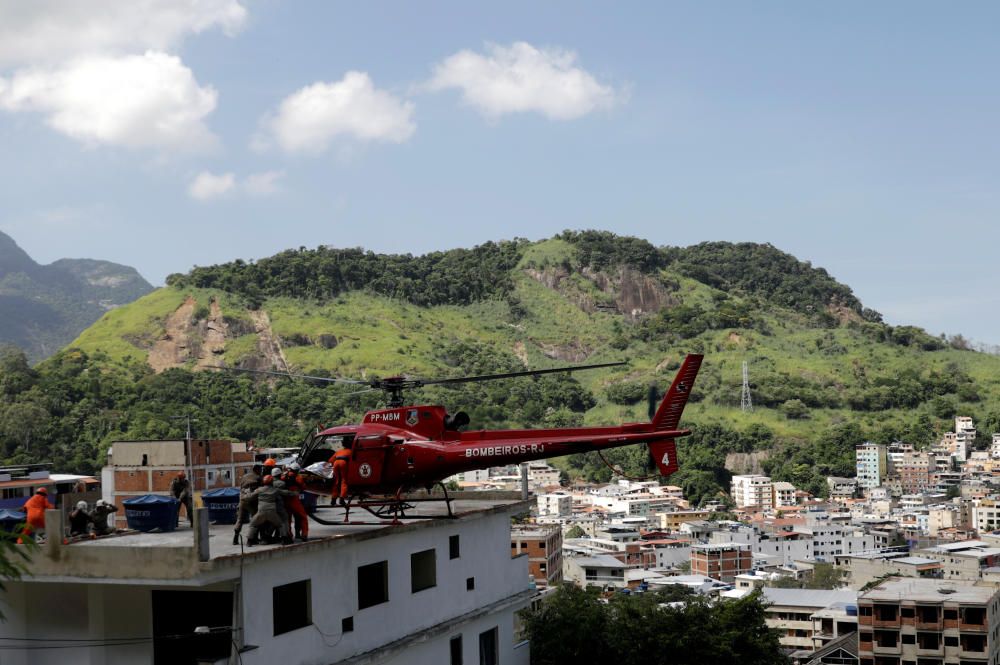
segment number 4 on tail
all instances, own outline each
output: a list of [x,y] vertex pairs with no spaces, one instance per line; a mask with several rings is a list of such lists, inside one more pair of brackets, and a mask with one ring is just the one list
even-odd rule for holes
[[661,462],[664,466],[669,466],[670,462],[669,457],[669,452],[664,452]]

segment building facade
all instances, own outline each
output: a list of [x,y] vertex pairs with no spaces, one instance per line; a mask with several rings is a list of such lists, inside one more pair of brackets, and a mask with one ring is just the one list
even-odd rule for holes
[[996,664],[998,657],[997,642],[998,622],[997,601],[998,591],[994,586],[982,587],[939,580],[890,578],[860,595],[858,601],[859,623],[859,665],[875,665],[893,663],[982,664]]
[[887,471],[887,462],[886,445],[866,442],[855,447],[856,461],[856,474],[858,486],[863,489],[870,489],[880,486]]
[[728,544],[700,544],[692,545],[690,557],[690,569],[692,574],[705,576],[729,584],[734,584],[736,576],[749,573],[753,567],[751,546],[737,542]]
[[545,588],[559,585],[562,580],[562,529],[557,526],[525,525],[516,525],[511,527],[511,556],[526,554],[528,558],[529,573],[538,588]]

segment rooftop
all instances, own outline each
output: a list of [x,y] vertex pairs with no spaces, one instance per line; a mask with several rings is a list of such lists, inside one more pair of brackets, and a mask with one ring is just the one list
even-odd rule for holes
[[970,583],[963,584],[953,581],[918,578],[892,578],[861,594],[858,598],[876,601],[893,601],[906,600],[922,602],[942,602],[987,604],[997,592],[996,586],[987,587],[975,586]]
[[[174,584],[201,586],[237,576],[243,560],[254,561],[315,552],[362,540],[383,537],[501,513],[514,514],[529,511],[531,502],[499,497],[470,498],[452,500],[453,519],[448,519],[446,507],[437,503],[420,503],[406,514],[416,517],[395,526],[388,521],[381,521],[357,509],[351,512],[352,522],[326,525],[310,520],[310,541],[288,545],[259,545],[250,547],[232,544],[233,525],[209,525],[206,545],[196,546],[196,535],[183,518],[179,528],[171,532],[140,533],[132,531],[113,536],[61,545],[51,542],[33,557],[25,581],[70,582],[103,578],[104,583],[134,583],[138,578],[149,584],[160,580]],[[322,507],[319,514],[327,521],[342,520],[343,512],[340,508]]]
[[830,590],[822,590],[764,587],[763,592],[766,601],[774,606],[824,608],[836,603],[855,604],[858,596],[856,591],[850,589]]

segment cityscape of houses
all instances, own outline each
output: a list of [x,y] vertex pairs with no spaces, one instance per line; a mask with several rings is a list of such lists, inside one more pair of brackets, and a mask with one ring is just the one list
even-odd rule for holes
[[[856,444],[856,477],[828,477],[826,497],[814,497],[790,484],[761,475],[733,475],[729,495],[699,507],[690,505],[680,487],[620,478],[607,485],[558,485],[558,471],[542,462],[528,467],[529,486],[535,492],[532,523],[512,527],[512,553],[529,552],[531,573],[538,588],[550,588],[562,581],[597,589],[604,593],[638,593],[678,585],[715,598],[738,598],[759,589],[767,606],[767,624],[779,631],[780,640],[793,662],[877,665],[925,665],[947,663],[997,663],[1000,653],[997,627],[1000,603],[1000,490],[996,489],[994,470],[1000,470],[1000,434],[994,434],[989,450],[974,450],[977,432],[971,418],[961,416],[937,444],[923,451],[905,442]],[[456,479],[465,489],[514,489],[521,486],[516,469],[498,469]]]

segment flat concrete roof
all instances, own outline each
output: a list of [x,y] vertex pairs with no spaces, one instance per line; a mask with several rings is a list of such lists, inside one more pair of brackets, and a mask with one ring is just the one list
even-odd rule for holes
[[970,583],[961,584],[955,581],[938,580],[921,578],[892,578],[859,595],[859,599],[878,601],[896,601],[905,600],[921,602],[943,602],[985,604],[989,602],[998,591],[994,586],[976,586]]
[[[160,584],[203,586],[238,575],[240,562],[306,553],[338,546],[353,541],[379,537],[478,518],[497,513],[515,514],[529,511],[532,502],[514,498],[503,498],[491,492],[489,497],[452,500],[453,519],[447,518],[447,508],[440,502],[417,503],[407,514],[416,517],[395,525],[389,520],[379,520],[367,512],[352,508],[349,523],[343,524],[344,512],[340,507],[322,506],[317,515],[334,524],[326,525],[310,520],[310,540],[289,545],[233,546],[233,525],[209,525],[208,536],[208,561],[199,561],[195,546],[195,533],[184,518],[177,530],[164,533],[126,532],[118,535],[89,540],[82,540],[59,546],[56,556],[51,555],[51,544],[42,547],[29,564],[29,571],[22,581],[55,582],[101,581],[105,583]],[[244,540],[249,528],[244,525]]]

